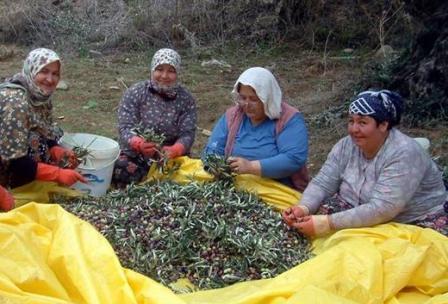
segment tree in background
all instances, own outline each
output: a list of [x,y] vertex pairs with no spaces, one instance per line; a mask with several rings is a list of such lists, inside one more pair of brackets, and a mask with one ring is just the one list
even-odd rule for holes
[[391,88],[397,90],[408,99],[407,106],[407,111],[415,124],[433,118],[441,118],[446,121],[448,117],[448,1],[443,0],[406,0],[405,10],[410,14],[417,29],[409,49],[399,60],[399,63],[392,71],[393,78],[391,82]]

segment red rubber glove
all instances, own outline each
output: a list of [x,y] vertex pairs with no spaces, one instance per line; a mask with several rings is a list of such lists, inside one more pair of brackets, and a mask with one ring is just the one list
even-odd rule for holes
[[318,236],[326,234],[330,232],[333,228],[328,215],[314,215],[310,216],[306,216],[299,219],[291,225],[294,227],[301,233],[307,236]]
[[152,157],[156,153],[156,149],[157,145],[154,143],[145,141],[144,139],[138,136],[134,136],[129,140],[129,144],[133,150],[143,155],[148,157]]
[[174,145],[170,146],[164,146],[162,149],[168,159],[173,159],[175,158],[183,155],[185,151],[185,148],[183,144],[179,143],[175,143]]
[[303,205],[295,205],[283,211],[282,214],[283,219],[286,223],[289,226],[293,226],[293,225],[298,219],[307,216],[305,215],[309,215],[309,211],[307,207]]
[[75,155],[73,151],[69,150],[57,145],[56,145],[49,149],[52,161],[58,166],[65,157],[67,159],[69,164],[67,168],[74,169],[79,165],[79,162]]
[[87,181],[81,174],[74,170],[70,169],[63,169],[56,166],[50,165],[43,163],[39,162],[37,168],[36,179],[44,181],[54,181],[64,185],[70,186],[79,181],[87,184]]
[[11,210],[15,205],[13,196],[5,189],[1,186],[0,187],[0,210],[7,211]]

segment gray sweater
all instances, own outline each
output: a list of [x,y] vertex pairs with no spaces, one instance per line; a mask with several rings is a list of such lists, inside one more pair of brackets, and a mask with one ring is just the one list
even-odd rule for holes
[[349,136],[342,139],[334,146],[327,159],[317,176],[313,179],[303,194],[301,202],[308,207],[311,213],[316,212],[321,202],[337,193],[340,199],[353,205],[352,209],[331,215],[331,220],[336,229],[370,226],[390,221],[408,223],[421,218],[431,213],[435,213],[443,209],[443,204],[448,197],[442,179],[442,173],[426,152],[420,147],[416,141],[394,128],[390,132],[385,142],[374,158],[369,160],[364,157],[360,149],[354,144]]

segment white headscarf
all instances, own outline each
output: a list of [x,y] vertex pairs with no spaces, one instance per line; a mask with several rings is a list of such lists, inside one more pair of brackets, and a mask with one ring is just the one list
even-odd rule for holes
[[248,69],[241,74],[235,84],[232,91],[232,95],[236,97],[238,93],[238,88],[239,84],[246,85],[252,87],[260,100],[263,102],[265,114],[271,119],[279,119],[281,111],[282,93],[278,82],[270,71],[261,67],[254,67]]

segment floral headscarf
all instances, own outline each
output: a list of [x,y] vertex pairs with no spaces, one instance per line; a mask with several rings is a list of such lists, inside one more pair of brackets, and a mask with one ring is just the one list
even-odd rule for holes
[[24,63],[21,75],[24,78],[27,88],[35,101],[31,100],[34,105],[42,104],[46,103],[48,99],[51,95],[44,92],[34,81],[35,76],[47,65],[54,62],[60,62],[61,60],[59,56],[53,51],[49,49],[43,48],[39,48],[30,52],[24,62]]
[[169,99],[174,99],[176,96],[176,89],[178,86],[177,80],[172,86],[168,87],[164,86],[164,87],[160,86],[159,84],[152,80],[153,73],[158,66],[162,64],[168,64],[174,67],[178,76],[181,68],[181,58],[179,54],[175,51],[168,48],[164,48],[157,51],[154,55],[152,59],[150,68],[151,70],[151,76],[150,85],[151,89],[163,96]]
[[238,94],[239,84],[246,85],[252,87],[260,100],[264,103],[264,113],[271,119],[276,119],[280,117],[281,111],[282,93],[279,85],[273,74],[267,69],[260,67],[254,67],[248,69],[241,74],[236,82],[232,91],[232,94],[235,98]]
[[163,49],[158,50],[154,55],[151,62],[151,74],[153,73],[156,67],[162,64],[168,64],[174,67],[175,68],[177,73],[181,72],[180,71],[181,65],[181,58],[179,54],[175,51],[171,49],[167,48],[163,48]]

